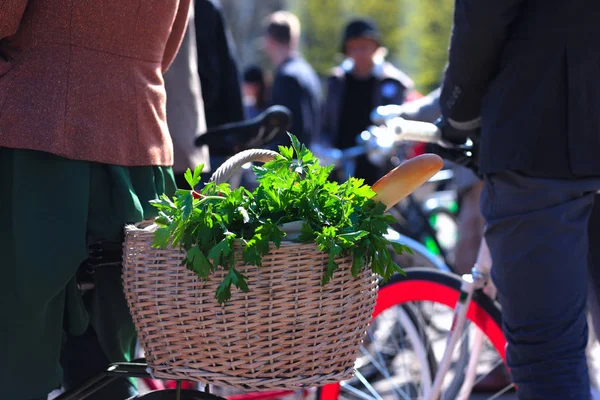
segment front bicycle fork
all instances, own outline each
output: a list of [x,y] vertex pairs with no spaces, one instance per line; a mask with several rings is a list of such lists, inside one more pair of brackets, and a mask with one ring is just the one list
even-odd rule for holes
[[[450,368],[454,351],[462,336],[465,329],[467,319],[466,317],[474,292],[479,289],[483,289],[484,293],[492,299],[496,297],[496,288],[489,278],[492,265],[491,256],[484,238],[480,246],[476,263],[471,274],[462,275],[462,282],[458,300],[455,309],[451,328],[448,334],[447,344],[432,386],[425,394],[425,400],[437,400],[440,396],[444,379]],[[484,334],[477,328],[474,338],[474,344],[471,350],[469,362],[465,374],[465,380],[461,388],[458,400],[468,399],[475,381],[477,367],[483,346]]]

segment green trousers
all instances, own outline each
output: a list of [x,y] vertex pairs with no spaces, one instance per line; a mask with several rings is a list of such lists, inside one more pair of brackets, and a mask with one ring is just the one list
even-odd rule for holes
[[65,159],[48,153],[16,149],[0,148],[0,383],[3,399],[26,400],[43,396],[62,384],[63,372],[59,361],[61,349],[67,337],[81,335],[92,327],[103,352],[112,363],[131,359],[135,333],[121,287],[120,270],[116,268],[99,271],[92,299],[84,304],[76,288],[75,275],[81,262],[87,258],[87,240],[92,237],[113,241],[123,241],[123,225],[155,216],[155,209],[147,202],[162,193],[171,193],[175,190],[173,174],[169,167],[125,167]]

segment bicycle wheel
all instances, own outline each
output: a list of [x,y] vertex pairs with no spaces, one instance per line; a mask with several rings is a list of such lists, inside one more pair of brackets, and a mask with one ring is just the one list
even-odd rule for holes
[[[441,359],[446,343],[447,335],[441,335],[427,326],[426,319],[431,315],[424,315],[424,310],[435,315],[437,327],[445,321],[449,330],[453,320],[453,311],[460,294],[461,279],[454,275],[431,269],[419,268],[406,269],[406,276],[396,276],[380,289],[374,314],[374,323],[389,310],[401,308],[412,311],[411,325],[419,329],[418,336],[421,340],[419,347],[424,348],[437,360]],[[486,338],[480,364],[477,369],[477,379],[485,377],[484,366],[490,372],[504,361],[506,341],[502,333],[500,309],[494,301],[478,290],[474,295],[467,313],[467,318],[470,323],[465,329],[464,338],[471,337],[476,329],[481,330]],[[361,398],[366,399],[394,398],[399,399],[422,399],[432,385],[428,381],[404,383],[405,387],[412,385],[419,389],[414,392],[401,392],[393,390],[380,390],[380,388],[394,387],[394,382],[397,378],[393,372],[385,376],[377,376],[365,378],[366,382],[353,380],[323,387],[319,397],[324,400]],[[455,399],[462,383],[462,377],[458,370],[451,370],[444,381],[443,399]],[[462,346],[468,342],[464,341],[456,349],[456,357],[453,356],[454,368],[462,369],[467,365],[464,361],[465,354],[469,356]],[[405,362],[404,368],[414,365],[414,361],[396,356],[397,362]],[[362,389],[357,383],[363,384]]]
[[[399,398],[408,399],[413,398],[430,386],[436,371],[436,363],[426,338],[420,335],[421,328],[416,325],[417,318],[411,305],[400,305],[380,311],[371,324],[355,365],[355,376],[351,379],[341,383],[348,398],[361,399],[378,398],[379,394],[392,392],[397,394]],[[322,397],[320,389],[317,393],[317,398]]]

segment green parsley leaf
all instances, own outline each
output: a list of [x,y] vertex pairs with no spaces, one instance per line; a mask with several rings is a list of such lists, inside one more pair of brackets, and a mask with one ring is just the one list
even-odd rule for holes
[[191,189],[193,189],[200,183],[201,177],[201,173],[204,167],[204,164],[200,164],[195,167],[193,174],[192,171],[188,168],[185,173],[184,177],[187,182],[190,186]]
[[[339,268],[338,261],[341,256],[353,255],[351,274],[356,277],[366,268],[386,279],[403,270],[394,262],[390,250],[399,253],[410,250],[405,246],[390,242],[384,235],[395,220],[385,213],[385,204],[373,202],[374,191],[360,179],[352,178],[341,184],[331,181],[330,176],[333,166],[321,167],[318,160],[293,134],[288,134],[292,146],[279,146],[280,157],[259,166],[252,166],[259,186],[251,192],[243,188],[232,190],[228,184],[207,183],[200,191],[202,197],[194,200],[190,190],[178,189],[172,199],[163,195],[150,203],[159,210],[156,222],[159,226],[154,235],[153,247],[181,246],[188,253],[182,264],[205,280],[221,265],[227,272],[215,295],[221,304],[231,298],[232,285],[241,290],[249,290],[245,277],[236,270],[236,262],[262,267],[262,259],[274,246],[278,248],[286,237],[278,226],[295,221],[303,221],[300,234],[296,241],[303,243],[316,243],[318,249],[329,256],[321,278],[323,284],[327,284]],[[199,184],[202,165],[186,172],[185,177],[192,188]],[[241,260],[236,255],[235,246],[241,246]]]
[[165,248],[168,246],[170,238],[170,232],[169,228],[163,227],[157,229],[154,233],[153,242],[152,247],[159,248]]
[[191,266],[191,270],[197,274],[200,278],[204,279],[208,278],[210,273],[213,269],[213,266],[210,262],[198,247],[194,246],[187,251],[187,255],[186,257],[188,266]]

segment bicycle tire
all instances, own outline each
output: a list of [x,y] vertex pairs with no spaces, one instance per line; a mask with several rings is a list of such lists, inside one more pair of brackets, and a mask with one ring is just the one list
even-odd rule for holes
[[[391,278],[389,282],[380,288],[373,318],[377,317],[383,311],[392,307],[418,301],[426,301],[443,305],[454,308],[460,295],[461,279],[455,275],[434,269],[414,267],[406,270],[406,276],[398,275]],[[504,362],[506,358],[505,350],[506,342],[501,326],[501,313],[499,305],[479,290],[475,292],[467,313],[467,320],[476,325],[489,340]],[[339,383],[323,386],[319,392],[318,398],[322,400],[334,400],[341,397],[341,387]]]

